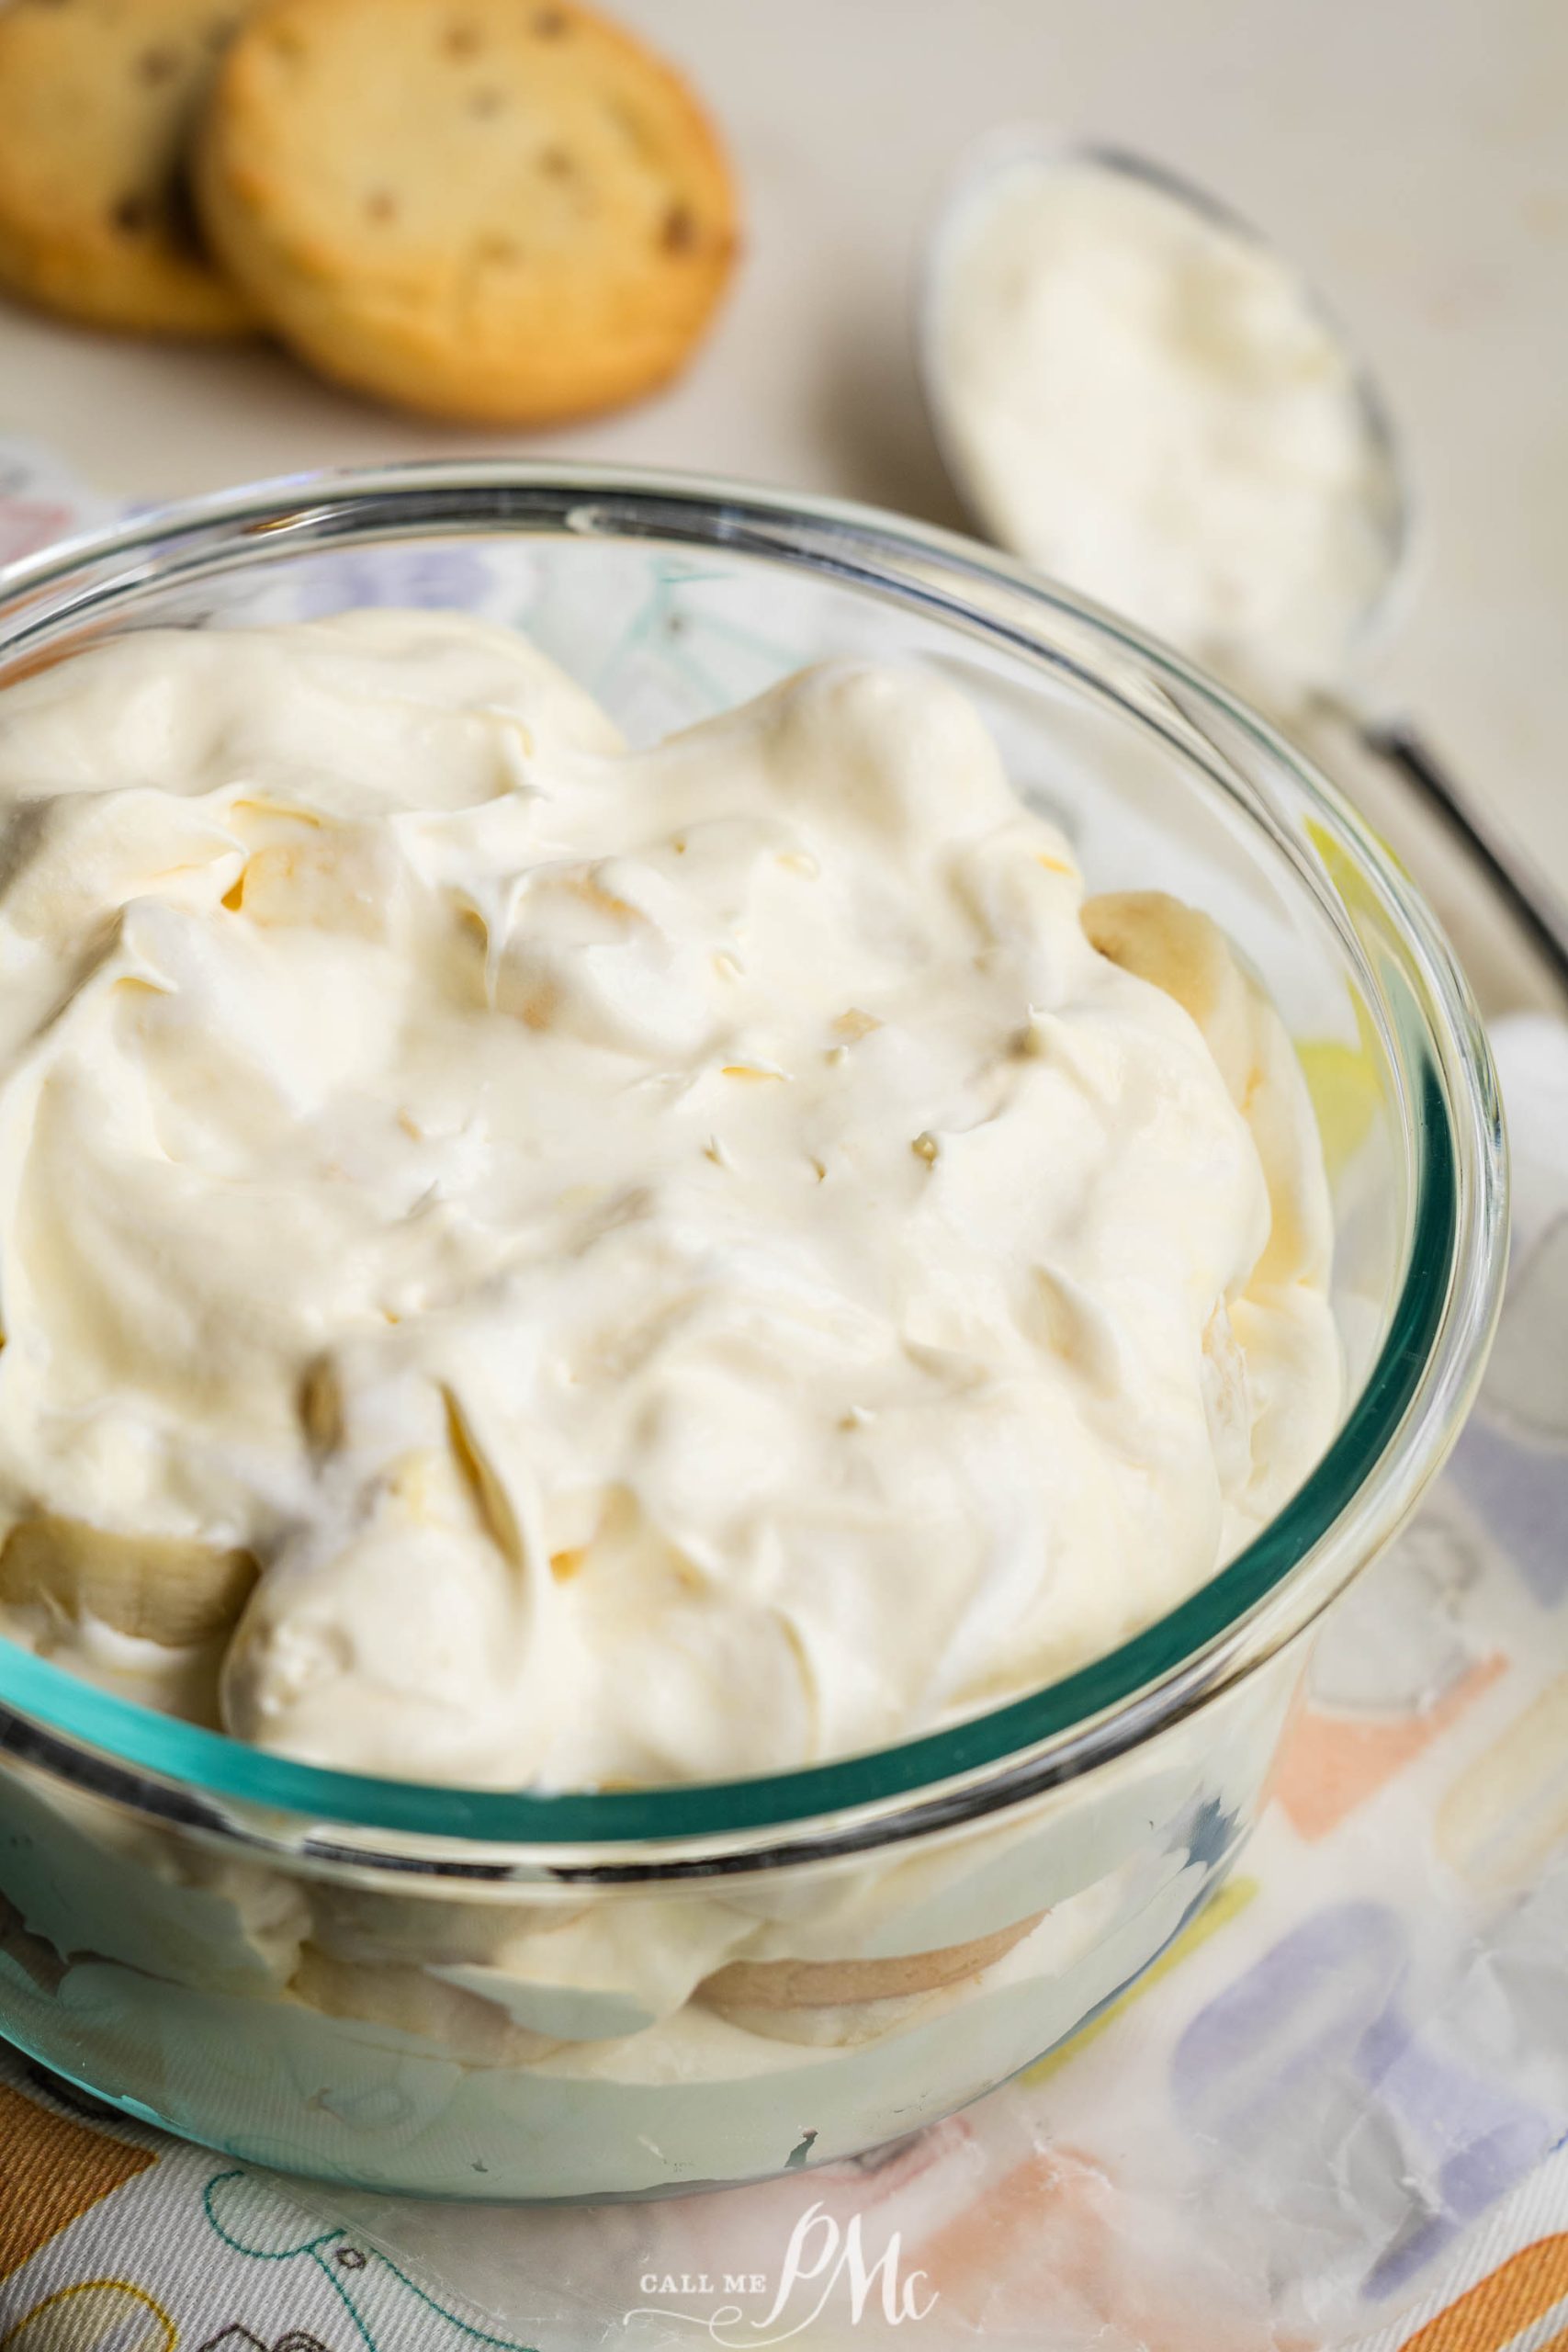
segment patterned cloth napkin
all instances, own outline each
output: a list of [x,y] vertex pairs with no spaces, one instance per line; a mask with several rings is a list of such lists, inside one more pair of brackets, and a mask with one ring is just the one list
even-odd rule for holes
[[[1451,1464],[1403,1538],[1330,1619],[1269,1809],[1235,1876],[1141,1984],[1067,2044],[978,2107],[875,2157],[739,2191],[635,2206],[509,2210],[429,2205],[284,2182],[138,2129],[0,2049],[0,2352],[414,2352],[468,2344],[576,2352],[601,2346],[902,2346],[919,2352],[1509,2352],[1568,2351],[1568,1027],[1531,1014],[1495,1028],[1516,1161],[1514,1275],[1484,1393]],[[105,512],[39,450],[0,444],[0,562]]]

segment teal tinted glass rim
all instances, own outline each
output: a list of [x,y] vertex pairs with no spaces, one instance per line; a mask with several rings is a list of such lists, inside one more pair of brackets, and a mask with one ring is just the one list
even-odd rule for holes
[[[0,1639],[0,1746],[135,1803],[127,1774],[273,1816],[427,1840],[538,1849],[678,1843],[809,1826],[1020,1765],[1054,1742],[1072,1743],[1075,1773],[1206,1696],[1201,1668],[1320,1555],[1331,1535],[1364,1525],[1369,1548],[1387,1531],[1369,1501],[1378,1473],[1400,1489],[1385,1517],[1397,1517],[1445,1453],[1478,1374],[1501,1290],[1504,1170],[1495,1079],[1468,991],[1432,919],[1345,802],[1267,722],[1182,659],[1104,611],[964,537],[841,501],[808,500],[678,473],[559,464],[451,461],[296,476],[145,513],[128,527],[73,539],[0,573],[0,662],[102,604],[112,616],[141,589],[365,539],[582,530],[636,540],[688,537],[862,587],[1108,692],[1062,648],[965,600],[964,587],[998,590],[1030,613],[1085,628],[1240,731],[1286,772],[1355,863],[1411,964],[1393,995],[1391,1050],[1406,1086],[1415,1160],[1405,1274],[1377,1362],[1328,1451],[1281,1515],[1198,1592],[1103,1657],[1023,1698],[891,1747],[776,1775],[633,1792],[518,1792],[394,1781],[295,1763],[115,1697]],[[1338,935],[1379,998],[1390,995],[1337,922]],[[209,555],[180,565],[173,553],[209,541]],[[1468,1134],[1460,1133],[1454,1105],[1469,1101]]]

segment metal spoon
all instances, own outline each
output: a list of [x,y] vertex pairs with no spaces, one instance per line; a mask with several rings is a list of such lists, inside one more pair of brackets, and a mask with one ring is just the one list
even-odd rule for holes
[[942,273],[951,264],[955,231],[970,222],[1003,177],[1024,166],[1089,168],[1136,179],[1227,232],[1261,248],[1289,268],[1348,361],[1376,462],[1373,526],[1383,565],[1347,639],[1340,674],[1314,682],[1310,698],[1349,727],[1365,748],[1397,771],[1438,813],[1485,873],[1546,958],[1559,981],[1568,989],[1568,908],[1509,832],[1443,764],[1411,718],[1366,708],[1348,688],[1347,673],[1389,640],[1410,598],[1416,544],[1415,504],[1401,440],[1388,403],[1331,311],[1300,273],[1253,227],[1217,198],[1152,160],[1126,150],[1022,129],[993,133],[971,151],[947,197],[928,246],[918,307],[918,356],[926,407],[940,454],[959,497],[981,536],[1001,537],[995,516],[983,514],[950,414],[939,345],[933,329]]

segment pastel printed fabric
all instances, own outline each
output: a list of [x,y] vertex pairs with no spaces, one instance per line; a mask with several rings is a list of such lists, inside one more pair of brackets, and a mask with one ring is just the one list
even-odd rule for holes
[[513,2346],[454,2301],[417,2283],[394,2262],[296,2203],[260,2177],[133,2127],[8,2053],[0,2062],[0,2345],[8,2352],[437,2352],[467,2346]]

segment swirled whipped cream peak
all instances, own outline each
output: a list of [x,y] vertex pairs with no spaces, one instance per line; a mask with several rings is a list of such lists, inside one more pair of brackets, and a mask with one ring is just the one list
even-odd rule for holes
[[957,691],[918,671],[829,662],[649,750],[627,750],[593,704],[519,636],[464,618],[375,611],[288,628],[140,633],[86,650],[0,695],[0,1624],[78,1671],[293,1758],[383,1774],[497,1787],[637,1785],[748,1774],[863,1750],[1019,1694],[1089,1659],[1191,1592],[1279,1510],[1328,1440],[1341,1402],[1325,1172],[1303,1084],[1280,1019],[1208,920],[1155,894],[1089,899],[1063,836],[1015,796],[981,720]]

